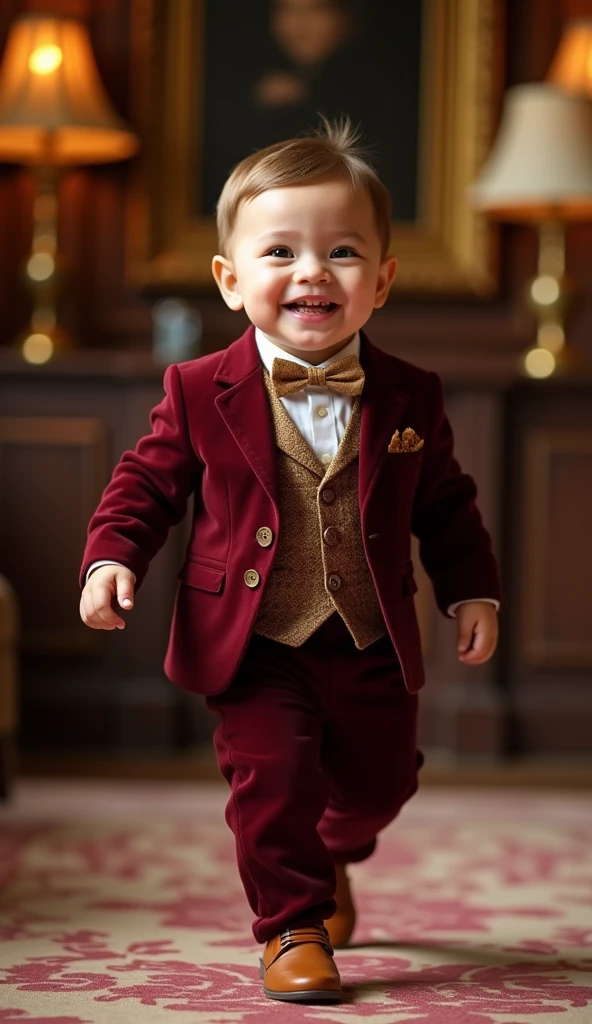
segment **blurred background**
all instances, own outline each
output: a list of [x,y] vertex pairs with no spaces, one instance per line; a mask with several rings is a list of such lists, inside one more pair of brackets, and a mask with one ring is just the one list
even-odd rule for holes
[[0,22],[0,786],[6,793],[15,774],[174,778],[214,776],[210,747],[212,722],[201,701],[167,683],[161,668],[186,530],[176,529],[154,563],[125,633],[102,635],[86,629],[78,619],[78,572],[88,520],[117,459],[147,429],[149,409],[161,398],[163,366],[224,347],[242,333],[246,321],[226,308],[210,283],[209,264],[216,245],[212,214],[221,184],[233,164],[253,149],[317,124],[317,112],[353,117],[394,197],[393,250],[401,264],[390,302],[370,322],[367,333],[382,349],[437,371],[443,378],[460,461],[478,482],[481,507],[501,562],[506,599],[501,616],[502,640],[494,663],[467,671],[454,658],[454,625],[437,616],[425,578],[417,597],[429,683],[422,695],[421,737],[428,781],[589,785],[592,780],[592,14],[589,0],[416,0],[408,4],[321,0],[1,0]]

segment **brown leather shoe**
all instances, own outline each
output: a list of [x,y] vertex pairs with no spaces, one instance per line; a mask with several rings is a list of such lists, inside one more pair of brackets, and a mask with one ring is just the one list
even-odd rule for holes
[[340,1002],[343,996],[340,977],[333,959],[333,951],[325,928],[320,924],[285,930],[266,943],[260,965],[260,975],[264,980],[264,994],[271,999],[299,1002]]
[[337,906],[335,914],[324,922],[331,943],[334,948],[340,948],[346,946],[353,932],[356,921],[356,910],[352,896],[349,879],[346,872],[346,864],[335,864],[337,883],[335,897]]

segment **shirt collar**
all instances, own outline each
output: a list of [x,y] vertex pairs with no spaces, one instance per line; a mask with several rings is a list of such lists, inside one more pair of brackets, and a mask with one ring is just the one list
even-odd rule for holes
[[[255,328],[255,337],[261,359],[266,369],[271,373],[274,358],[286,359],[307,367],[313,365],[300,358],[294,356],[275,345],[260,329]],[[319,364],[322,367],[326,367],[337,360],[352,355],[359,358],[360,352],[360,335],[358,331],[346,345],[329,359]]]

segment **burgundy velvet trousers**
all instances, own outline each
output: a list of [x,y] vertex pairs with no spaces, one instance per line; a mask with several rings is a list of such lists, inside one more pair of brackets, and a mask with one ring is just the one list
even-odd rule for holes
[[219,765],[232,790],[225,817],[235,836],[239,872],[251,907],[256,916],[253,929],[256,940],[263,943],[284,929],[322,921],[334,913],[335,864],[362,861],[373,853],[378,832],[390,823],[417,788],[417,770],[423,759],[416,747],[417,696],[406,691],[397,657],[387,635],[360,652],[339,616],[335,614],[301,647],[293,648],[254,634],[235,679],[227,690],[208,699],[208,707],[220,717],[214,739]]

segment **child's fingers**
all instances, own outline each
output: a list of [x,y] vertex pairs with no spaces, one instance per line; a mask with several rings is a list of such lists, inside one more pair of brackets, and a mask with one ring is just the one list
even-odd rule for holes
[[460,661],[467,664],[480,664],[488,660],[494,652],[496,644],[496,634],[492,630],[477,627],[472,633],[471,643],[468,649],[459,649],[458,656]]
[[112,609],[113,587],[107,583],[101,583],[97,581],[92,586],[84,589],[81,601],[81,616],[85,624],[95,629],[104,629],[111,630],[117,628],[125,628],[125,621]]
[[459,657],[469,652],[473,646],[474,638],[474,631],[476,624],[474,620],[468,619],[463,622],[459,617],[457,625],[457,650]]
[[117,575],[117,599],[120,607],[130,611],[134,605],[134,589],[133,578],[127,574],[125,576]]
[[470,647],[465,650],[459,650],[457,655],[459,660],[460,661],[467,664],[477,664],[481,659],[478,653],[474,647]]

